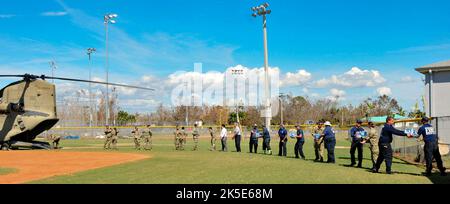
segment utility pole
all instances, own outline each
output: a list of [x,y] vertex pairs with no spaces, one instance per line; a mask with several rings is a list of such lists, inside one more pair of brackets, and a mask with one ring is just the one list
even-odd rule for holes
[[[52,78],[54,77],[54,70],[58,69],[57,68],[56,62],[55,61],[51,61],[49,62],[52,72]],[[54,83],[54,79],[52,79],[52,81],[53,85]]]

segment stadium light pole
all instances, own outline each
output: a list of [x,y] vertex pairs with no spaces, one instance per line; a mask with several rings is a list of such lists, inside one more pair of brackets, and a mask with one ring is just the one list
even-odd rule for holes
[[[185,111],[185,118],[186,128],[188,128],[189,124],[189,106],[190,105],[186,104]],[[186,82],[184,83],[185,89],[185,91],[188,92],[188,82]],[[184,95],[183,98],[185,97]],[[186,92],[185,94],[187,94]]]
[[271,114],[271,106],[269,88],[269,70],[268,53],[267,32],[267,20],[266,15],[270,14],[271,10],[268,9],[269,5],[267,2],[256,7],[251,8],[253,12],[252,16],[256,18],[256,17],[261,16],[263,17],[263,27],[264,49],[264,59],[265,81],[265,85],[264,83],[265,89],[265,109],[264,113],[265,119],[265,124],[269,131],[270,130],[271,120],[272,119]]
[[283,124],[284,124],[283,111],[283,103],[282,99],[285,95],[282,93],[281,92],[279,96],[280,110],[280,125]]
[[111,14],[107,14],[104,16],[105,32],[105,47],[106,52],[105,56],[106,60],[105,59],[106,78],[106,123],[105,125],[109,125],[110,110],[109,109],[109,85],[108,87],[109,79],[109,61],[108,45],[108,27],[109,23],[114,24],[116,23],[116,20],[113,20],[118,17],[118,15],[113,13],[109,13]]
[[[92,127],[93,121],[93,107],[92,90],[92,86],[91,82],[89,82],[89,115],[90,113],[89,127]],[[89,63],[89,81],[93,81],[92,80],[92,66],[91,55],[96,52],[96,49],[94,48],[89,48],[88,47],[87,52]]]
[[235,95],[234,99],[236,112],[236,120],[240,127],[240,118],[239,113],[240,113],[239,109],[241,104],[241,99],[238,101],[237,99],[239,95],[238,93],[237,93],[239,89],[238,85],[237,80],[238,77],[244,75],[244,70],[242,69],[233,69],[232,71],[232,75],[235,76],[234,81],[235,79],[234,85],[235,83],[235,87],[233,87],[235,91]]

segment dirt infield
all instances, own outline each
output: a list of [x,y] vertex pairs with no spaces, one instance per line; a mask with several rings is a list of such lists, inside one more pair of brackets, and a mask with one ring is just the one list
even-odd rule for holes
[[72,174],[77,172],[100,168],[140,160],[150,158],[149,156],[140,154],[118,153],[107,153],[85,152],[71,152],[49,151],[0,151],[0,167],[5,168],[13,168],[18,170],[13,173],[5,175],[0,175],[0,184],[18,184],[60,175],[65,175]]

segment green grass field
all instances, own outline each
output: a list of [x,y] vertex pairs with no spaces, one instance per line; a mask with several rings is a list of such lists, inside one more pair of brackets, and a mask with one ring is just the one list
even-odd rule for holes
[[[437,174],[429,178],[422,176],[423,168],[408,164],[399,160],[395,160],[393,166],[394,175],[384,175],[384,164],[382,168],[382,174],[374,174],[368,171],[372,166],[369,149],[365,148],[364,155],[365,160],[362,169],[344,166],[350,163],[349,149],[336,149],[337,164],[316,163],[310,160],[315,159],[311,140],[307,141],[304,147],[304,151],[308,160],[304,161],[293,158],[294,140],[290,140],[288,146],[288,158],[276,156],[278,152],[278,139],[272,140],[271,145],[275,154],[271,156],[262,154],[248,154],[248,139],[242,143],[243,153],[235,153],[234,140],[228,140],[229,152],[209,152],[209,138],[202,138],[200,145],[200,150],[196,152],[192,151],[192,140],[188,140],[186,151],[175,151],[172,138],[158,136],[153,139],[154,147],[152,152],[140,151],[134,151],[131,140],[119,140],[120,148],[118,152],[132,152],[152,155],[151,159],[77,173],[69,176],[60,176],[33,182],[40,184],[124,184],[252,184],[385,184],[417,184],[450,183],[450,177],[442,177]],[[102,151],[103,140],[87,140],[69,141],[65,140],[61,142],[66,151]],[[340,137],[337,146],[348,147],[350,143]],[[220,149],[220,140],[216,144]],[[260,140],[259,152],[261,152],[261,144]]]

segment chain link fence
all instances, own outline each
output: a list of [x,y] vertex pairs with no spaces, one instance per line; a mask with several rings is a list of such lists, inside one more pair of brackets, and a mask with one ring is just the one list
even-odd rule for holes
[[[425,163],[424,147],[424,143],[421,137],[420,138],[416,138],[398,137],[394,136],[392,146],[394,150],[394,155],[399,158],[411,163],[424,165]],[[450,147],[448,140],[449,135],[440,129],[439,136],[439,147],[444,163],[449,163],[450,161],[449,147]],[[402,123],[396,123],[395,125],[397,129],[404,130],[408,128],[413,129],[417,131],[420,127],[420,125],[414,122],[404,122]],[[433,120],[432,123],[434,127],[437,127],[436,123],[440,121]]]

